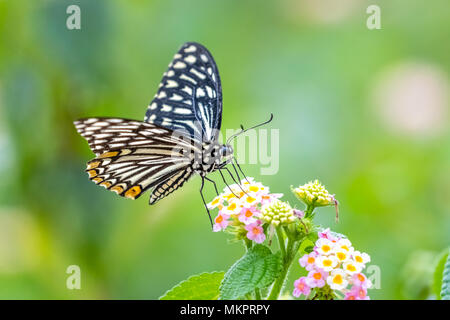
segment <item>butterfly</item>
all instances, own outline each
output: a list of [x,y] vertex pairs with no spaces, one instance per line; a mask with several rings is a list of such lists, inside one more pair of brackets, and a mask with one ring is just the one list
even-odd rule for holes
[[[149,202],[153,204],[167,196],[179,188],[194,175],[198,175],[202,178],[200,192],[206,211],[210,214],[203,195],[204,180],[212,182],[218,194],[215,182],[206,176],[217,169],[227,184],[221,170],[225,170],[236,180],[226,165],[232,163],[236,175],[240,178],[236,166],[244,174],[234,157],[232,148],[228,140],[226,144],[221,144],[218,140],[222,117],[222,91],[220,78],[217,66],[210,52],[200,44],[192,42],[186,42],[175,55],[163,77],[158,90],[148,107],[143,122],[129,119],[101,117],[79,119],[73,123],[79,134],[85,138],[96,157],[88,162],[86,170],[91,181],[121,196],[132,199],[137,199],[147,190],[152,189]],[[231,137],[232,138],[246,131],[241,125],[241,131]]]

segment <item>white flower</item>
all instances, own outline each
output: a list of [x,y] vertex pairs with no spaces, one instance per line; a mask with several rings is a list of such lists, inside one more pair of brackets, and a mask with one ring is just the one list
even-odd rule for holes
[[223,202],[223,198],[220,196],[218,196],[214,198],[211,202],[207,204],[208,209],[210,209],[210,210],[221,206]]
[[339,239],[336,243],[336,249],[343,250],[344,250],[351,254],[352,252],[353,254],[354,249],[352,246],[351,242],[347,239],[343,238],[344,239]]
[[261,202],[261,197],[257,195],[252,194],[246,194],[248,195],[244,195],[241,199],[241,203],[242,203],[244,207],[249,208]]
[[335,245],[333,242],[325,238],[321,238],[316,241],[316,244],[317,250],[320,254],[324,255],[328,255],[332,253]]
[[240,213],[242,209],[242,206],[238,200],[233,200],[235,201],[230,200],[228,206],[223,207],[221,211],[223,213],[228,215],[232,215],[234,214],[236,215]]
[[316,258],[315,265],[319,268],[327,272],[331,271],[332,270],[337,266],[338,262],[337,258],[335,256],[329,255],[331,256],[318,256],[320,257]]
[[343,267],[344,270],[347,274],[352,275],[360,273],[362,269],[361,265],[360,265],[356,263],[352,260],[346,262],[344,262]]
[[363,265],[371,261],[370,256],[366,253],[362,253],[358,251],[354,251],[352,255],[354,260],[356,264]]
[[331,289],[338,290],[342,290],[346,288],[348,284],[347,276],[344,271],[341,270],[341,269],[337,269],[330,272],[332,273],[327,277],[327,283],[330,287]]
[[343,249],[340,248],[336,250],[335,251],[334,253],[339,262],[345,262],[349,260],[351,256],[350,256],[349,252]]

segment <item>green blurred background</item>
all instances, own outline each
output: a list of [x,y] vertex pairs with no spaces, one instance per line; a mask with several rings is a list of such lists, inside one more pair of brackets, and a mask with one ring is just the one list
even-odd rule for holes
[[[244,165],[246,172],[278,192],[282,192],[291,204],[301,206],[289,192],[290,188],[318,177],[341,203],[341,222],[334,224],[334,208],[323,208],[317,218],[318,222],[348,236],[358,249],[372,254],[372,263],[381,267],[381,289],[369,292],[373,299],[425,298],[428,275],[435,254],[450,244],[450,139],[449,130],[450,4],[448,0],[428,1],[289,0],[273,1],[172,1],[8,1],[0,0],[0,260],[0,298],[87,299],[156,299],[175,284],[191,275],[206,271],[225,270],[244,253],[241,244],[227,244],[227,234],[212,232],[198,193],[200,179],[193,179],[179,191],[154,206],[148,206],[147,195],[136,201],[125,200],[91,183],[84,172],[85,164],[92,156],[87,144],[75,131],[72,122],[75,118],[91,116],[114,116],[141,119],[172,56],[184,41],[198,41],[213,52],[221,74],[224,99],[223,129],[261,122],[273,111],[275,117],[269,128],[280,129],[280,166],[277,175],[260,176],[259,165]],[[73,264],[81,266],[81,290],[66,290],[66,268]],[[366,7],[375,3],[381,7],[382,30],[368,30]],[[72,3],[81,7],[81,30],[68,30],[66,9]],[[290,275],[291,280],[299,276],[300,268],[295,268]]]

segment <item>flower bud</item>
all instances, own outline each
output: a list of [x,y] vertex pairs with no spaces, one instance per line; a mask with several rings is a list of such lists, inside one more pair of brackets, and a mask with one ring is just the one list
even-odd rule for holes
[[335,200],[334,196],[329,194],[329,193],[321,183],[317,180],[313,181],[315,182],[310,182],[304,185],[292,189],[292,192],[302,201],[307,205],[316,207],[333,205],[335,204]]
[[280,200],[276,200],[271,203],[263,207],[261,211],[261,219],[268,223],[272,224],[276,227],[280,225],[286,225],[290,224],[295,221],[295,217],[293,213],[293,210],[289,204]]

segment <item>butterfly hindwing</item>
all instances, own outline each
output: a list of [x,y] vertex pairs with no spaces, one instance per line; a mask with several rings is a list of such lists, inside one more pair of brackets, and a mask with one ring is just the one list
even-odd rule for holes
[[148,148],[142,148],[138,149],[124,149],[107,152],[88,162],[86,170],[91,180],[97,184],[128,198],[136,199],[147,190],[156,186],[164,183],[180,173],[185,172],[190,172],[189,162],[188,159],[174,159],[164,154],[161,154],[162,149]]
[[216,140],[221,126],[222,110],[222,92],[220,78],[216,64],[212,56],[206,48],[197,43],[186,42],[175,55],[163,77],[158,91],[148,108],[144,120],[172,130],[179,130],[188,133],[191,138],[200,141],[211,141]]
[[[80,134],[87,139],[91,148],[97,155],[93,160],[89,161],[86,170],[91,180],[100,185],[125,197],[135,199],[148,189],[156,186],[154,193],[161,188],[165,192],[158,192],[158,199],[176,190],[183,183],[178,183],[180,175],[185,177],[183,182],[189,178],[192,172],[190,167],[191,161],[189,155],[196,148],[187,137],[176,135],[170,130],[162,128],[152,124],[131,120],[116,118],[92,118],[75,121],[75,125]],[[166,183],[171,184],[169,188],[164,187]]]

